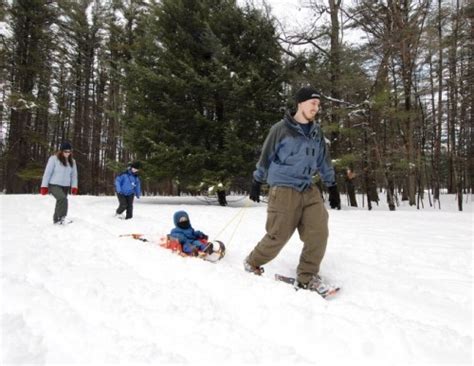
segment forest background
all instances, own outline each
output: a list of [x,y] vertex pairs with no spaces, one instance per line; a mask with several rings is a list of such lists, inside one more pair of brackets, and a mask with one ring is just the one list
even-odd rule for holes
[[[281,119],[285,110],[294,109],[293,94],[300,86],[310,83],[324,94],[319,120],[329,143],[340,191],[348,194],[348,205],[356,206],[355,192],[365,193],[369,210],[381,190],[386,191],[388,209],[395,210],[400,200],[407,200],[410,205],[441,207],[440,193],[457,193],[458,209],[463,210],[463,198],[473,190],[473,61],[474,5],[468,1],[454,0],[353,1],[347,4],[339,0],[317,0],[299,1],[300,10],[309,21],[302,29],[287,28],[273,15],[271,4],[229,0],[163,0],[159,1],[123,0],[0,0],[0,188],[6,193],[37,193],[47,157],[66,139],[72,143],[80,177],[79,188],[81,194],[114,194],[113,177],[133,159],[145,162],[142,172],[145,194],[197,194],[207,187],[222,182],[230,193],[248,191],[262,143],[271,125]],[[362,34],[360,42],[347,42],[347,34]]]

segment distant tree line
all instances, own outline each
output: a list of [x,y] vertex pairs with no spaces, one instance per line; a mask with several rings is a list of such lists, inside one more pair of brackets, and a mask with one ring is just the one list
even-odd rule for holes
[[[0,0],[0,20],[3,25],[0,53],[0,185],[8,193],[36,193],[47,157],[66,139],[72,143],[80,175],[80,192],[84,194],[112,194],[114,175],[133,159],[143,160],[144,188],[147,193],[174,194],[178,192],[198,192],[201,182],[222,182],[231,190],[247,191],[263,140],[270,127],[282,117],[283,111],[294,107],[291,96],[298,87],[308,82],[321,90],[324,96],[320,120],[329,142],[342,192],[348,193],[349,205],[357,205],[355,192],[365,193],[369,207],[379,202],[378,191],[386,189],[389,208],[394,210],[401,199],[413,205],[440,207],[440,192],[457,193],[459,207],[462,211],[463,195],[472,192],[473,180],[472,110],[473,96],[473,5],[462,0],[446,1],[357,1],[350,7],[337,0],[307,0],[301,11],[310,12],[314,21],[305,30],[289,32],[282,27],[269,8],[256,8],[252,2],[242,5],[234,0],[165,0],[157,1],[125,0]],[[344,38],[354,30],[365,36],[361,44],[349,44]]]

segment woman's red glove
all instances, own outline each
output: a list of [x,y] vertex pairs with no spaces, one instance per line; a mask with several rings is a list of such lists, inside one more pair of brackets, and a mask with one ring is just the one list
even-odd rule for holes
[[71,194],[73,195],[77,195],[78,193],[78,189],[77,187],[73,187],[72,189],[71,187]]
[[43,195],[47,195],[48,193],[48,187],[40,187],[40,194]]

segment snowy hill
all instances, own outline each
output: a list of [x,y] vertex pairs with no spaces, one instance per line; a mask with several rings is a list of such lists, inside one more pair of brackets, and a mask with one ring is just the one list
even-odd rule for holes
[[[230,207],[210,206],[192,197],[145,197],[135,203],[135,218],[124,222],[112,217],[117,204],[115,197],[76,196],[69,199],[69,213],[74,223],[64,227],[52,225],[54,198],[36,195],[1,195],[1,229],[2,331],[1,364],[176,364],[289,364],[347,365],[472,364],[473,329],[472,324],[472,202],[466,203],[465,212],[457,212],[454,198],[445,195],[442,210],[401,207],[395,213],[378,206],[372,211],[346,208],[330,212],[330,239],[320,274],[344,287],[336,298],[326,301],[312,293],[294,290],[289,286],[272,280],[274,273],[294,275],[301,247],[297,233],[276,259],[265,266],[266,272],[262,278],[243,272],[242,261],[264,233],[267,205],[251,203],[246,199],[231,203]],[[178,256],[153,244],[143,243],[120,234],[143,233],[155,240],[170,231],[173,213],[179,209],[188,210],[194,227],[227,244],[227,256],[218,264]]]

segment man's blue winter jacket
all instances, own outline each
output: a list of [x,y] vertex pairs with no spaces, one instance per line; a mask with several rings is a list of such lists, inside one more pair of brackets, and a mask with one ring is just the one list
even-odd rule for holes
[[140,179],[137,175],[132,173],[131,168],[117,176],[115,180],[115,186],[116,192],[125,196],[129,196],[134,194],[139,199],[141,195],[141,184]]
[[[190,254],[196,246],[200,250],[204,250],[207,245],[199,241],[199,239],[207,238],[204,233],[198,230],[194,230],[191,225],[188,214],[184,211],[179,211],[174,214],[173,219],[175,226],[170,232],[170,236],[178,240],[182,246],[183,252]],[[182,218],[185,218],[185,221],[189,222],[189,227],[184,229],[179,227],[178,224]]]
[[255,180],[262,183],[266,182],[271,186],[284,186],[293,188],[301,192],[311,185],[313,176],[319,172],[322,180],[328,187],[335,184],[335,176],[326,142],[319,124],[312,121],[308,136],[288,112],[281,121],[273,125],[264,143],[259,161],[253,175]]

